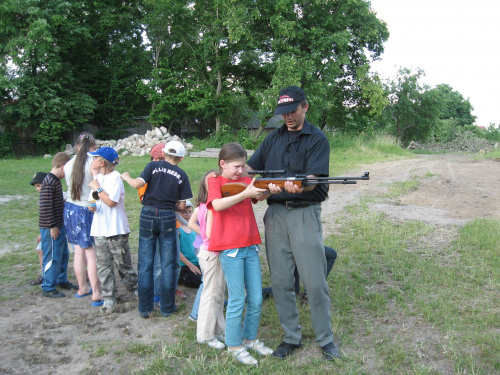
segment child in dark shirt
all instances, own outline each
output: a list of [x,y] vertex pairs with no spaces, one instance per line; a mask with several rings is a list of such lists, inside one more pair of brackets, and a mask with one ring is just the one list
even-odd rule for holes
[[56,286],[69,290],[74,289],[75,291],[78,287],[69,282],[67,278],[67,269],[69,257],[69,252],[63,218],[64,202],[61,179],[65,177],[64,170],[64,166],[70,159],[67,154],[60,152],[55,155],[52,161],[52,167],[51,171],[44,179],[41,187],[40,196],[40,201],[39,223],[43,256],[43,271],[42,296],[50,298],[61,298],[66,295],[56,289]]
[[[30,281],[30,285],[38,285],[42,284],[43,280],[42,273],[43,275],[43,253],[41,245],[41,235],[39,234],[36,241],[37,243],[37,247],[36,249],[38,254],[40,265],[40,276],[37,278]],[[40,192],[43,180],[48,174],[44,172],[37,172],[34,176],[30,184],[35,187],[38,192]]]

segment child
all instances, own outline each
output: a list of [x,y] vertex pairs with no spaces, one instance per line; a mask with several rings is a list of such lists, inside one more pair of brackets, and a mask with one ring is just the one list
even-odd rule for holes
[[[92,301],[99,303],[102,299],[101,290],[96,261],[96,254],[94,246],[94,240],[90,234],[94,214],[88,210],[90,190],[89,183],[94,179],[90,170],[93,159],[88,154],[89,151],[95,151],[96,145],[94,138],[90,133],[83,133],[78,137],[76,145],[77,155],[66,164],[64,168],[66,184],[68,192],[65,205],[64,216],[64,221],[68,237],[68,242],[74,246],[74,270],[79,286],[79,290],[75,295],[76,299],[92,295]],[[87,275],[90,282],[90,287],[87,282]]]
[[221,265],[220,265],[218,252],[209,252],[209,241],[212,224],[212,212],[207,210],[208,184],[208,179],[213,175],[214,171],[210,171],[205,174],[200,183],[198,197],[198,206],[194,211],[189,222],[189,227],[201,235],[202,241],[198,255],[199,261],[203,275],[203,283],[200,287],[193,305],[193,309],[190,316],[191,320],[197,320],[197,341],[201,343],[205,343],[209,346],[216,349],[222,349],[226,346],[220,341],[224,341],[225,323],[223,311],[224,304],[225,284]]
[[96,199],[95,206],[88,205],[88,209],[94,212],[90,235],[94,237],[97,259],[98,276],[101,284],[103,300],[93,302],[91,306],[100,306],[109,311],[115,307],[117,296],[114,273],[114,263],[118,269],[118,272],[127,289],[136,294],[138,277],[132,266],[128,240],[130,231],[124,204],[125,194],[124,186],[119,173],[114,170],[119,161],[116,151],[109,147],[103,147],[94,152],[88,152],[94,159],[91,166],[91,171],[96,174],[94,179],[88,184],[93,190],[88,200]]
[[[154,300],[154,306],[160,306],[161,296],[160,298],[161,278],[162,273],[161,270],[160,253],[161,252],[157,251],[154,258]],[[165,161],[163,150],[165,147],[165,143],[158,143],[150,150],[151,161]],[[140,201],[142,202],[147,189],[148,184],[146,183],[145,185],[138,189],[138,193]],[[176,289],[176,296],[179,296],[183,299],[188,298],[180,291]],[[179,221],[176,221],[176,228],[180,227]],[[159,239],[156,245],[159,250]],[[178,214],[177,217],[178,220]]]
[[69,282],[67,278],[67,269],[69,257],[69,252],[63,218],[64,202],[61,179],[65,177],[64,172],[64,166],[70,159],[66,153],[60,152],[55,155],[52,161],[52,167],[51,171],[43,180],[40,192],[40,202],[39,222],[41,241],[41,245],[43,253],[43,281],[41,285],[42,291],[42,296],[50,298],[63,298],[65,294],[55,289],[57,285],[64,289],[78,289],[78,287]]
[[[226,342],[229,352],[234,355],[237,360],[244,364],[258,364],[257,360],[248,353],[247,349],[251,349],[262,355],[269,355],[273,352],[257,339],[257,332],[260,321],[262,301],[262,278],[259,254],[260,236],[251,203],[256,203],[256,198],[265,199],[269,194],[269,190],[254,188],[253,181],[250,177],[242,177],[247,156],[246,152],[239,143],[232,142],[224,145],[221,149],[219,155],[220,175],[209,180],[207,207],[213,211],[213,221],[210,239],[209,250],[220,252],[219,258],[227,284],[229,297],[226,315]],[[222,197],[221,188],[225,184],[234,182],[248,184],[247,188],[242,192],[232,196]],[[245,313],[242,327],[243,309]]]
[[[186,207],[184,200],[192,198],[191,188],[187,174],[178,165],[185,156],[185,147],[180,141],[169,141],[163,151],[166,161],[151,161],[138,178],[132,179],[128,172],[122,173],[122,179],[132,187],[138,189],[148,184],[142,203],[140,219],[138,265],[139,281],[138,285],[139,299],[138,309],[142,318],[148,318],[152,312],[154,307],[153,298],[153,266],[155,254],[159,250],[162,270],[161,284],[160,307],[162,316],[167,317],[176,311],[175,294],[177,284],[179,257],[178,239],[176,233],[176,219],[175,210],[182,210]],[[158,250],[156,244],[159,239]]]
[[[159,251],[155,253],[154,264],[154,305],[159,307],[160,303],[161,272],[161,268],[160,255]],[[150,154],[151,158],[150,161],[164,161],[165,159],[163,154],[163,150],[165,146],[165,143],[158,143],[151,149]],[[138,189],[139,198],[141,202],[143,199],[148,185],[146,183],[144,186]],[[159,247],[157,240],[157,247]]]
[[[38,244],[36,250],[37,250],[40,264],[40,276],[29,283],[32,285],[38,285],[42,284],[43,280],[42,273],[43,275],[43,252],[41,246],[41,235],[39,234],[36,240]],[[44,172],[37,172],[34,176],[30,184],[35,187],[38,192],[40,192],[43,180],[48,174]]]
[[[199,288],[202,282],[202,274],[195,249],[193,245],[196,238],[196,232],[194,231],[181,221],[180,224],[179,232],[180,248],[180,264],[181,268],[178,283],[185,286],[195,288]],[[187,223],[192,215],[193,207],[192,201],[186,200],[186,208],[180,212],[180,215]]]

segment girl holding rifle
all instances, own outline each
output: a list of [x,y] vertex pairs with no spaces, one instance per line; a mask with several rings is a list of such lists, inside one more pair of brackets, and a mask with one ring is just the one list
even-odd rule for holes
[[[219,259],[227,284],[229,297],[226,315],[226,337],[225,342],[230,353],[243,364],[254,365],[259,362],[246,350],[250,349],[264,356],[272,354],[272,350],[266,347],[262,342],[257,339],[257,333],[260,322],[262,301],[262,278],[258,246],[261,242],[260,236],[251,203],[267,198],[269,190],[254,187],[254,181],[249,177],[242,177],[247,156],[246,152],[240,144],[232,142],[224,145],[219,154],[219,176],[209,179],[207,206],[213,213],[213,223],[208,250],[212,252],[219,252]],[[241,182],[248,184],[245,190],[235,195],[223,197],[221,191],[223,184]],[[246,302],[246,307],[244,319],[243,314]]]

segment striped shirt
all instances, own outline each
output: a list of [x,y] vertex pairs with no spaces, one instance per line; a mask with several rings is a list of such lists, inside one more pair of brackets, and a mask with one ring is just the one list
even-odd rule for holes
[[45,178],[42,183],[39,202],[39,227],[45,229],[49,229],[56,226],[60,228],[64,226],[63,213],[64,207],[64,203],[61,180],[50,172]]

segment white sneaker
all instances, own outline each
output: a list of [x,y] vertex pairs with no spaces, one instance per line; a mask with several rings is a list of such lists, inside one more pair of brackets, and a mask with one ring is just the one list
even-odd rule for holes
[[258,361],[250,355],[246,349],[247,348],[243,346],[236,349],[231,350],[233,349],[228,348],[228,351],[241,363],[247,365],[257,365]]
[[220,341],[216,338],[213,338],[215,339],[205,341],[208,346],[216,349],[221,350],[225,348],[225,344]]
[[265,347],[264,343],[259,341],[258,339],[257,339],[247,344],[247,343],[244,342],[245,347],[249,349],[255,350],[259,355],[265,356],[273,354],[273,350],[267,347]]
[[225,342],[225,334],[223,333],[219,333],[221,334],[216,334],[215,337],[216,338],[220,341],[223,342]]

